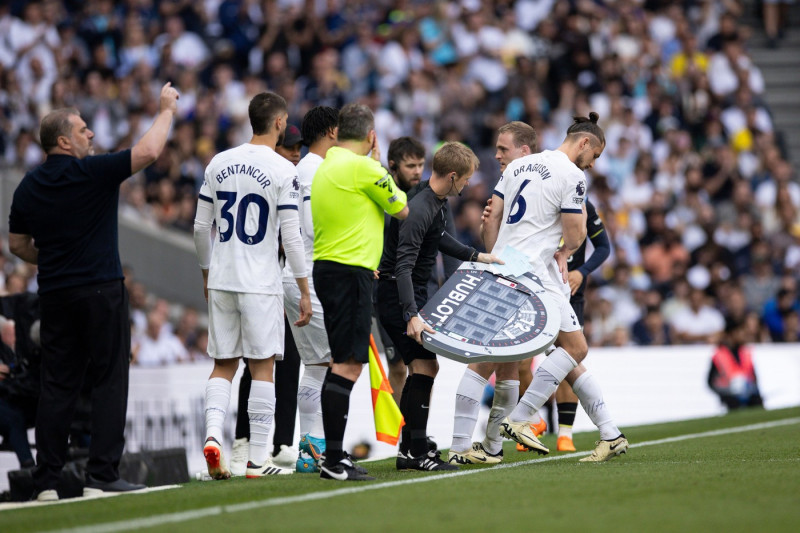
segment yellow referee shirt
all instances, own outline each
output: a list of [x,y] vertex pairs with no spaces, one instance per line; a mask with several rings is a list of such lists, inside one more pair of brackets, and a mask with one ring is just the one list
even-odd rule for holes
[[311,208],[314,231],[314,261],[325,260],[374,270],[378,267],[383,248],[384,210],[391,215],[403,210],[407,202],[406,194],[397,188],[391,176],[380,163],[369,157],[358,155],[346,148],[332,147],[316,172],[311,187]]

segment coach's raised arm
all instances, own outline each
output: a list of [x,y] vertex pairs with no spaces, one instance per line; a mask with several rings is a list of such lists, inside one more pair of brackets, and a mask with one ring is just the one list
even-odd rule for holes
[[177,90],[172,87],[169,81],[161,88],[159,111],[153,124],[137,143],[133,147],[131,151],[131,173],[134,174],[150,165],[159,157],[165,146],[172,122],[177,109],[177,101],[179,97]]

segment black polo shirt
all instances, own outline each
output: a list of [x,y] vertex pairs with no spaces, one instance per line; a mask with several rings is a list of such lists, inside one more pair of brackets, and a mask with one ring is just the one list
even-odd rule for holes
[[50,154],[44,163],[28,172],[15,191],[9,217],[9,232],[18,234],[31,235],[38,250],[38,280],[40,293],[71,287],[109,281],[123,278],[118,249],[118,200],[120,183],[131,175],[131,150],[125,150],[114,154],[91,156],[81,159],[66,155]]
[[448,206],[447,199],[438,198],[429,185],[429,181],[422,181],[408,192],[409,215],[404,221],[392,218],[389,231],[384,240],[384,248],[379,268],[382,278],[396,278],[403,314],[417,315],[419,305],[415,300],[415,291],[427,296],[427,282],[430,277],[438,251],[464,261],[469,260],[476,250],[461,243],[445,231]]

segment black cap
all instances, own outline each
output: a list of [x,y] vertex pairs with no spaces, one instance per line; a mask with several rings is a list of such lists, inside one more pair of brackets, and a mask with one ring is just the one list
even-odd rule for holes
[[286,128],[283,141],[282,146],[287,148],[303,142],[303,139],[300,131],[298,127],[292,124],[288,124]]

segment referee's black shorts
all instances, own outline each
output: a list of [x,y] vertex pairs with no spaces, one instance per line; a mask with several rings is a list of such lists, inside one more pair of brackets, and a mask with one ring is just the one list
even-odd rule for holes
[[[379,279],[378,284],[377,300],[379,320],[406,365],[410,364],[414,360],[420,359],[435,360],[437,356],[425,348],[406,334],[408,325],[404,319],[398,293],[396,280]],[[420,288],[415,287],[415,298],[418,308],[422,308],[427,300],[427,285]]]
[[324,321],[332,356],[333,363],[344,363],[352,358],[358,362],[365,363],[369,362],[369,345],[372,317],[373,271],[365,268],[328,261],[315,261],[313,271],[314,288],[324,310]]

